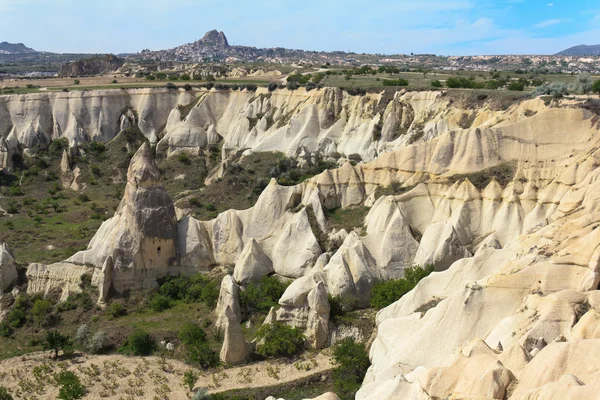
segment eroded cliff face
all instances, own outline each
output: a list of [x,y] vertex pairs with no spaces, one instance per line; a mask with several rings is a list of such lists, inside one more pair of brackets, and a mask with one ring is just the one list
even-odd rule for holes
[[[325,298],[324,290],[356,307],[368,305],[373,283],[402,276],[404,269],[416,263],[435,262],[437,270],[407,295],[378,314],[378,334],[371,348],[372,364],[357,399],[495,398],[550,398],[555,390],[570,398],[591,393],[600,383],[600,363],[588,355],[598,350],[600,259],[598,228],[600,224],[599,180],[600,140],[596,115],[568,100],[552,109],[539,100],[524,101],[502,112],[478,109],[471,127],[464,130],[464,110],[448,109],[438,93],[400,93],[378,112],[376,96],[358,97],[337,96],[333,90],[303,95],[289,92],[286,108],[303,97],[304,104],[285,127],[257,131],[265,113],[251,130],[232,128],[237,114],[226,104],[213,97],[199,102],[188,115],[223,115],[213,123],[215,131],[226,129],[223,148],[238,151],[253,143],[252,151],[307,144],[317,150],[341,124],[336,149],[349,146],[356,155],[366,148],[375,150],[373,161],[332,169],[293,187],[282,187],[272,180],[252,209],[226,211],[211,221],[200,221],[188,216],[180,220],[172,243],[177,245],[178,263],[161,265],[160,274],[207,269],[214,265],[236,265],[225,286],[236,288],[271,272],[294,280],[280,300],[282,308],[268,317],[310,329],[315,348],[322,341],[326,302],[314,302],[316,296]],[[72,258],[70,262],[89,269],[116,288],[125,288],[119,275],[97,271],[113,271],[111,258],[97,245],[111,230],[101,228],[90,244],[87,260]],[[370,207],[363,232],[328,231],[324,209],[361,205]],[[372,130],[344,130],[378,123],[382,116],[381,137],[389,137],[389,129],[415,129],[415,121],[424,121],[421,141],[409,145],[410,132],[388,142],[373,139]],[[258,95],[252,101],[230,94],[255,112],[271,112],[279,99]],[[31,267],[28,273],[33,283],[49,276],[57,281],[65,265]],[[377,196],[377,189],[395,186],[413,188],[404,194]],[[316,237],[325,234],[340,245],[334,252],[322,247]],[[150,204],[129,201],[133,216],[154,208]],[[222,310],[235,310],[235,296],[223,292]],[[481,180],[494,172],[490,168],[507,168],[508,176]],[[172,117],[173,127],[192,123]],[[323,111],[316,99],[332,104]],[[584,360],[588,369],[568,359]],[[107,226],[120,219],[119,210]],[[29,284],[32,291],[44,284]],[[175,148],[170,143],[163,151]]]
[[[314,156],[370,161],[383,153],[422,139],[430,139],[451,130],[495,125],[502,121],[526,118],[524,108],[518,112],[493,111],[487,104],[475,109],[463,109],[455,105],[441,92],[401,92],[352,96],[338,88],[326,88],[307,92],[303,89],[289,91],[285,89],[272,92],[260,87],[256,92],[240,91],[194,90],[188,91],[162,88],[146,89],[83,91],[0,96],[0,160],[4,169],[12,168],[12,155],[18,152],[34,152],[47,147],[52,139],[67,138],[72,147],[91,141],[108,142],[122,130],[130,127],[137,128],[153,143],[157,143],[157,151],[171,154],[181,151],[196,153],[211,143],[222,143],[223,158],[247,151],[280,151],[291,157],[306,158]],[[542,102],[527,107],[529,113],[544,107]]]

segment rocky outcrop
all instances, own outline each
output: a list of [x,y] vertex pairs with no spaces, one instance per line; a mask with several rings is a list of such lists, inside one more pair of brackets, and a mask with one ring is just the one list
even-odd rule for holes
[[250,353],[250,346],[245,341],[243,332],[240,324],[241,322],[239,316],[233,311],[231,307],[227,306],[224,312],[225,323],[224,332],[224,340],[220,354],[220,360],[225,363],[230,364],[236,364],[244,362]]
[[29,264],[26,275],[28,281],[28,285],[27,289],[28,293],[39,293],[46,295],[52,290],[57,290],[61,292],[61,301],[65,301],[71,294],[81,293],[82,289],[82,278],[87,274],[93,274],[93,269],[86,266],[65,262],[47,265],[41,264]]
[[[355,97],[337,88],[326,88],[307,92],[303,89],[292,91],[282,89],[272,92],[260,87],[256,92],[238,91],[175,90],[163,88],[81,91],[0,96],[0,130],[4,144],[0,149],[3,168],[11,169],[11,155],[17,152],[34,152],[47,147],[54,138],[68,138],[71,147],[93,141],[108,142],[124,129],[135,126],[153,143],[157,143],[157,152],[173,154],[183,151],[197,154],[210,143],[222,141],[224,157],[244,152],[279,151],[291,157],[326,158],[371,161],[385,152],[405,147],[421,135],[429,140],[454,130],[461,130],[460,119],[465,111],[477,115],[471,129],[492,127],[529,119],[524,110],[541,112],[547,109],[542,101],[534,100],[518,104],[503,112],[494,111],[485,106],[476,110],[465,110],[449,104],[449,99],[438,92],[397,92],[390,101],[387,95],[373,94]],[[497,160],[493,141],[488,141],[475,153],[461,153],[463,157],[481,153],[481,161]],[[417,158],[421,163],[442,153],[430,153],[428,157]],[[456,166],[462,163],[456,158]]]
[[276,322],[284,323],[291,326],[299,329],[305,332],[306,342],[306,346],[313,349],[322,349],[327,343],[329,332],[329,326],[330,306],[328,298],[328,293],[323,282],[320,281],[315,284],[313,281],[314,277],[306,277],[294,281],[286,291],[279,302],[282,307],[278,309],[272,308],[264,323],[269,324]]
[[14,284],[18,278],[18,273],[16,267],[16,263],[13,254],[5,243],[0,244],[0,295]]
[[232,276],[226,275],[222,280],[217,304],[215,310],[215,314],[217,318],[215,325],[217,329],[223,332],[225,331],[229,323],[226,311],[228,308],[234,314],[236,320],[241,321],[241,313],[239,304],[240,290],[239,286],[236,283]]
[[[71,271],[76,275],[90,268],[93,273],[93,282],[100,288],[100,300],[104,301],[110,289],[120,293],[127,291],[154,287],[157,278],[170,274],[181,273],[178,237],[178,226],[173,204],[168,193],[159,185],[160,173],[147,143],[140,147],[131,160],[127,176],[127,183],[124,196],[114,216],[110,219],[104,222],[89,244],[88,249],[77,253],[63,263],[44,266],[36,264],[30,266],[27,273],[30,278],[29,292],[47,292],[55,276],[62,276],[64,271]],[[70,276],[71,272],[64,272]]]
[[119,69],[124,64],[124,60],[111,54],[103,56],[96,56],[66,63],[61,66],[59,73],[59,77],[72,77],[83,76],[100,75],[109,73],[113,73]]
[[114,290],[120,293],[125,291],[152,287],[157,278],[180,271],[172,268],[180,265],[177,221],[173,204],[169,195],[160,185],[160,174],[151,152],[149,145],[145,142],[131,159],[127,177],[127,184],[124,196],[113,218],[104,222],[88,246],[87,250],[77,253],[69,259],[70,262],[83,265],[91,265],[101,270],[110,256],[112,260],[112,269],[111,273]]
[[251,239],[246,245],[235,265],[233,277],[239,285],[245,286],[251,283],[257,284],[262,277],[273,272],[272,262],[264,253],[260,247],[254,239]]

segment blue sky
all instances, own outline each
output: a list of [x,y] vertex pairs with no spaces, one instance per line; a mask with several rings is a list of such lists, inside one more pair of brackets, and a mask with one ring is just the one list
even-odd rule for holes
[[552,54],[573,45],[600,43],[600,0],[307,0],[72,0],[0,0],[0,41],[21,42],[38,50],[61,52],[136,52],[146,48],[154,50],[169,48],[199,39],[208,29],[224,30],[231,44],[248,45],[259,47],[283,47],[313,50],[340,50],[373,53],[432,53],[446,55],[500,54]]

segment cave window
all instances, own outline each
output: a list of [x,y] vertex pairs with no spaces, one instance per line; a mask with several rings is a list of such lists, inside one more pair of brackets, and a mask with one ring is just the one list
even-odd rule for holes
[[157,253],[159,257],[161,253],[161,248],[159,245],[157,248]]

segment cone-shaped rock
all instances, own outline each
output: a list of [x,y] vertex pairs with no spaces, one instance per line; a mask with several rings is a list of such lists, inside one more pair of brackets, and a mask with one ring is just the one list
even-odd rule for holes
[[263,276],[273,272],[272,262],[264,253],[258,244],[253,238],[246,245],[235,266],[233,277],[239,285],[245,286],[250,283],[258,283]]
[[[117,292],[152,287],[156,279],[171,272],[169,266],[179,265],[178,236],[177,221],[174,206],[168,193],[160,185],[160,173],[149,145],[145,142],[132,158],[127,175],[127,184],[124,196],[114,216],[103,224],[90,242],[87,250],[75,254],[68,261],[79,264],[91,264],[105,274],[112,276],[112,286]],[[113,272],[103,268],[108,257],[112,258]],[[95,278],[107,285],[107,280],[97,276]]]

